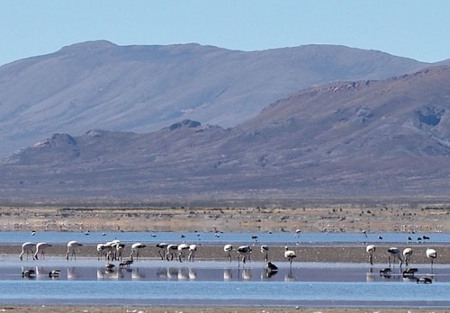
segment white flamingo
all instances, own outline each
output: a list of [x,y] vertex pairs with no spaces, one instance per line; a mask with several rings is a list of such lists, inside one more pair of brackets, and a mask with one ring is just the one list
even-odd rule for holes
[[[247,259],[250,259],[250,254],[252,251],[251,247],[247,245],[243,246],[238,247],[237,251],[240,257],[241,255],[242,257],[242,261],[245,265]],[[239,257],[238,260],[239,262]]]
[[82,244],[77,241],[69,241],[67,244],[67,246],[66,259],[69,260],[69,258],[76,260],[76,248],[83,246]]
[[[174,257],[174,252],[178,250],[178,245],[173,244],[169,244],[166,248],[166,253],[165,257],[167,261],[172,261]],[[170,260],[169,258],[170,256]]]
[[427,249],[426,250],[426,256],[430,259],[431,263],[431,270],[433,270],[433,267],[434,261],[437,257],[437,251],[435,249],[429,248]]
[[230,263],[232,258],[231,255],[231,251],[233,250],[233,246],[230,244],[226,244],[223,249],[224,249],[224,251],[226,255],[229,260]]
[[131,250],[132,250],[130,255],[130,259],[134,261],[134,255],[136,255],[136,261],[138,261],[140,253],[140,249],[141,250],[146,247],[146,245],[142,243],[138,242],[139,243],[135,243],[131,246]]
[[372,266],[373,264],[373,255],[376,250],[376,249],[375,245],[369,245],[366,247],[366,251],[369,255],[369,261]]
[[163,251],[167,249],[168,243],[163,242],[161,243],[156,244],[156,248],[158,249],[158,254],[160,255],[161,259],[161,260],[165,260],[164,259]]
[[184,254],[184,250],[185,251],[189,249],[189,245],[184,243],[177,246],[179,247],[177,247],[178,253],[178,259],[181,263],[183,261],[181,260],[185,258]]
[[21,261],[22,259],[23,261],[23,256],[26,252],[27,256],[27,260],[28,260],[29,254],[33,255],[33,261],[34,259],[34,249],[36,245],[37,244],[35,244],[31,242],[26,242],[22,244],[22,249],[19,257]]
[[393,258],[392,263],[394,262],[397,257],[400,263],[400,267],[402,266],[403,262],[401,255],[400,249],[399,249],[396,247],[392,247],[387,250],[389,257],[388,255],[388,260],[389,268],[391,265],[391,257]]
[[290,269],[292,266],[292,262],[295,257],[296,259],[296,255],[294,251],[293,250],[289,250],[289,249],[286,245],[285,248],[284,256],[290,263]]
[[195,256],[197,249],[197,245],[193,244],[192,243],[189,247],[189,251],[188,260],[192,262],[193,261],[194,261]]
[[269,247],[266,245],[262,245],[260,249],[261,252],[264,256],[264,261],[267,262],[268,262],[269,259],[268,256]]
[[405,248],[402,253],[404,258],[405,264],[407,267],[409,264],[409,262],[411,257],[413,253],[413,252],[412,248]]
[[98,258],[99,261],[101,257],[106,259],[107,255],[107,253],[106,252],[108,248],[106,244],[100,243],[99,245],[98,243],[96,247]]
[[39,253],[42,257],[43,260],[45,257],[45,250],[48,248],[52,246],[52,245],[45,242],[41,242],[36,244],[36,251],[34,255],[34,257],[37,261],[39,259],[38,257]]

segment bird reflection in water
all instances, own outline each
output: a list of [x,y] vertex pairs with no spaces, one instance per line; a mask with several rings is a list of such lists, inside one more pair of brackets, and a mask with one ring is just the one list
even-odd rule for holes
[[226,269],[224,269],[224,273],[223,275],[224,281],[227,281],[232,280],[233,276],[232,274],[232,270],[228,268]]
[[292,269],[290,269],[287,274],[286,274],[284,279],[286,282],[291,281],[295,281],[296,279],[296,278],[293,273]]
[[373,273],[373,269],[374,268],[370,267],[368,272],[366,274],[366,281],[369,282],[374,282],[375,280],[375,274]]
[[252,272],[250,268],[244,268],[242,271],[242,272],[241,276],[243,280],[251,280],[252,276]]

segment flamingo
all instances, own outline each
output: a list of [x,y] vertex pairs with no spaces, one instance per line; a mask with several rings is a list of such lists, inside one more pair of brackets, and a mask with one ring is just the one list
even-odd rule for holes
[[431,263],[431,270],[433,270],[433,267],[434,259],[438,258],[437,257],[437,251],[435,249],[429,248],[426,251],[426,256],[430,259]]
[[52,246],[52,245],[45,242],[41,242],[37,244],[36,245],[36,251],[34,255],[34,257],[37,261],[38,259],[38,254],[40,253],[43,260],[45,257],[45,249]]
[[34,261],[34,257],[33,252],[34,254],[33,248],[37,245],[31,242],[26,242],[22,244],[22,249],[19,257],[21,261],[22,259],[23,261],[23,256],[25,253],[26,251],[27,257],[27,261],[28,259],[29,254],[31,254],[33,255],[33,259]]
[[188,260],[190,261],[194,261],[196,250],[197,252],[197,245],[193,244],[192,243],[189,247],[189,252],[190,252],[188,256]]
[[162,261],[164,258],[164,257],[162,253],[163,250],[167,249],[168,243],[162,242],[164,243],[160,243],[156,244],[156,246],[158,250],[158,254],[160,255]]
[[267,262],[268,262],[268,255],[269,247],[266,245],[262,245],[260,249],[261,252],[264,256],[264,261]]
[[105,244],[99,243],[101,244],[97,244],[96,248],[98,256],[98,260],[100,260],[100,257],[104,257],[106,258],[105,250],[107,249],[107,245]]
[[373,265],[373,255],[376,250],[376,249],[375,245],[369,245],[366,247],[366,251],[369,255],[369,259],[370,265]]
[[114,260],[121,261],[123,260],[123,258],[122,254],[125,247],[125,244],[120,242],[118,242],[113,245],[113,249],[115,249],[114,258]]
[[69,257],[76,260],[76,248],[83,246],[82,244],[76,241],[69,241],[67,244],[67,246],[66,259],[69,260]]
[[230,244],[226,244],[223,249],[224,249],[224,251],[226,254],[229,260],[230,263],[231,261],[231,251],[233,250],[233,246]]
[[412,248],[405,248],[402,253],[405,261],[405,265],[408,266],[409,264],[410,257],[412,256],[413,252]]
[[402,266],[403,262],[403,261],[400,255],[400,250],[396,247],[393,247],[389,248],[388,251],[387,251],[389,255],[388,259],[389,267],[391,266],[391,256],[393,259],[394,262],[396,257],[397,258],[398,258],[400,263],[400,267]]
[[185,255],[184,257],[184,251],[185,251],[189,249],[189,245],[184,243],[179,245],[178,246],[177,248],[178,252],[178,258],[180,262],[182,262],[182,258],[184,259]]
[[[251,247],[247,245],[246,246],[242,246],[238,247],[237,251],[239,255],[242,255],[242,259],[243,263],[245,263],[248,256],[249,259],[249,256],[252,251]],[[238,259],[239,261],[239,258]]]
[[132,252],[131,250],[130,258],[131,260],[135,260],[133,258],[136,253],[136,260],[137,262],[139,257],[140,251],[140,250],[146,247],[146,245],[142,243],[138,242],[139,243],[134,243],[131,247]]
[[[178,249],[178,245],[173,244],[169,244],[166,248],[167,251],[165,256],[167,261],[168,261],[172,261],[174,257],[174,251],[177,251]],[[169,256],[170,256],[170,260],[169,260]]]
[[286,245],[285,248],[284,256],[290,263],[290,269],[292,266],[292,262],[293,260],[296,256],[295,252],[293,250],[289,250],[289,249]]

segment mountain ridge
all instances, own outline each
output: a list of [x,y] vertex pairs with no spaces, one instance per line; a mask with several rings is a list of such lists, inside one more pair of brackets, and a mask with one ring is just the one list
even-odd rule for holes
[[4,180],[0,183],[2,197],[12,200],[16,199],[74,201],[81,198],[96,201],[132,201],[172,203],[182,201],[222,202],[297,203],[311,199],[408,199],[447,199],[450,143],[450,67],[434,67],[384,80],[368,80],[337,82],[301,90],[266,107],[260,114],[232,128],[227,129],[190,120],[183,120],[148,134],[127,133],[93,130],[78,136],[58,134],[14,155],[0,164],[0,174]]
[[204,124],[213,124],[225,127],[232,127],[254,116],[267,105],[298,90],[339,80],[382,79],[418,70],[431,64],[390,55],[384,52],[329,45],[313,45],[248,52],[194,44],[139,46],[119,46],[106,41],[95,41],[70,45],[50,54],[16,61],[0,67],[0,128],[2,132],[0,139],[0,156],[4,156],[53,133],[65,132],[79,134],[89,129],[101,128],[116,131],[130,131],[142,133],[156,130],[184,119],[197,120]]

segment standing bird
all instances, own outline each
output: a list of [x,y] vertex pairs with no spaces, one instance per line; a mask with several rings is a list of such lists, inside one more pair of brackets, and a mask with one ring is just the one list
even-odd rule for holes
[[376,250],[376,249],[375,245],[369,245],[366,247],[366,251],[369,255],[369,259],[370,265],[373,265],[373,255]]
[[179,262],[182,262],[182,258],[183,259],[185,258],[184,251],[188,250],[189,249],[189,245],[184,243],[177,246],[179,247],[177,247],[178,253],[178,258]]
[[290,269],[292,266],[292,262],[293,260],[296,256],[295,252],[293,250],[289,250],[289,249],[286,245],[285,248],[284,256],[290,263]]
[[167,261],[172,261],[174,257],[174,252],[178,250],[178,245],[173,244],[169,244],[166,249],[167,251],[165,257]]
[[264,261],[267,262],[268,262],[269,259],[268,256],[269,247],[266,245],[262,245],[260,249],[261,252],[264,256]]
[[142,243],[138,242],[139,243],[134,243],[131,247],[131,251],[130,258],[133,262],[134,260],[134,255],[136,255],[136,261],[138,261],[140,253],[140,250],[146,247],[146,245]]
[[162,252],[166,250],[168,245],[170,244],[163,242],[161,243],[156,244],[156,248],[158,249],[158,253],[161,258],[161,260],[164,260],[164,255],[166,254]]
[[396,247],[393,247],[389,248],[387,252],[388,252],[388,260],[389,268],[391,265],[391,257],[393,258],[393,262],[392,263],[394,262],[396,258],[398,258],[400,263],[400,267],[402,266],[403,262],[403,261],[400,255],[400,250]]
[[36,251],[34,255],[34,257],[37,261],[38,259],[38,258],[39,253],[42,257],[43,260],[45,257],[45,250],[50,247],[52,246],[52,245],[45,242],[41,242],[37,244],[36,245]]
[[411,257],[413,253],[413,252],[412,248],[405,248],[402,253],[404,258],[405,264],[407,267],[409,264],[409,262]]
[[194,261],[196,250],[197,252],[197,245],[193,244],[189,245],[189,251],[188,260],[192,262]]
[[224,249],[224,251],[226,255],[229,260],[230,263],[232,258],[231,255],[231,251],[233,250],[233,246],[230,244],[226,244],[223,249]]
[[31,254],[33,255],[33,261],[34,259],[34,252],[33,248],[37,245],[31,242],[26,242],[22,244],[22,249],[19,257],[21,261],[22,259],[23,261],[23,256],[26,252],[27,256],[27,261],[30,253]]
[[426,251],[426,255],[431,261],[431,270],[433,270],[434,259],[438,258],[437,257],[437,253],[435,249],[429,248]]
[[67,246],[66,259],[69,260],[69,257],[75,260],[76,260],[76,248],[83,246],[82,244],[76,241],[69,241],[67,244]]
[[[252,251],[251,247],[247,245],[246,246],[242,246],[238,247],[237,251],[240,257],[241,255],[242,257],[242,261],[245,265],[246,261],[246,259],[250,257],[249,256]],[[239,262],[239,257],[238,260]]]

